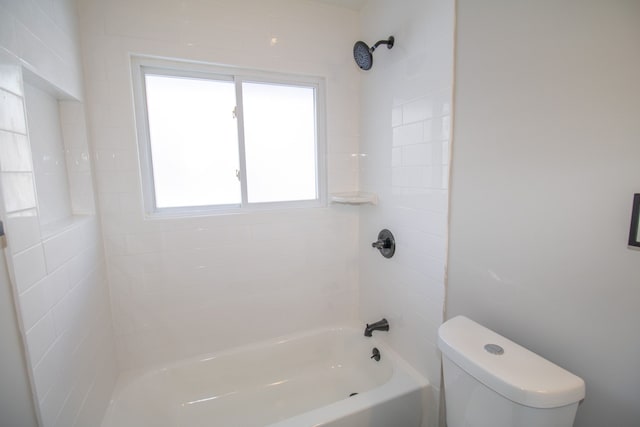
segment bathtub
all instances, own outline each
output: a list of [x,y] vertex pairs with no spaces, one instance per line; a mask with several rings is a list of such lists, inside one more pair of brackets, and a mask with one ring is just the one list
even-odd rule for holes
[[[256,426],[285,427],[329,426],[360,427],[422,427],[424,401],[429,384],[393,351],[374,337],[364,338],[362,330],[348,327],[335,327],[294,335],[183,361],[137,373],[131,372],[120,376],[101,427],[213,427],[252,427]],[[380,362],[370,358],[374,347],[380,349]]]

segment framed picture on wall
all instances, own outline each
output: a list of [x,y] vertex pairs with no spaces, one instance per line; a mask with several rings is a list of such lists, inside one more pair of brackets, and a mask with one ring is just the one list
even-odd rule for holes
[[630,230],[628,245],[631,246],[640,247],[640,193],[634,194]]

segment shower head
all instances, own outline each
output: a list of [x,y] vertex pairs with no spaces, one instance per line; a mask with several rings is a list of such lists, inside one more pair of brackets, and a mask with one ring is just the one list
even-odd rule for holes
[[381,40],[376,42],[374,46],[370,47],[363,41],[357,41],[353,48],[353,53],[356,64],[363,70],[369,70],[372,66],[373,62],[373,58],[372,54],[378,46],[382,44],[386,44],[388,49],[392,48],[395,40],[393,36],[391,36],[386,40]]

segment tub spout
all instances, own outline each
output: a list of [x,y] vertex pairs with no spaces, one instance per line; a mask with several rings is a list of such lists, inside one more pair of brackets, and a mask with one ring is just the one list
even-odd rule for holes
[[388,331],[389,329],[389,325],[388,321],[384,318],[383,319],[377,322],[371,324],[367,324],[365,329],[364,334],[367,338],[372,336],[372,332],[376,330],[384,331]]

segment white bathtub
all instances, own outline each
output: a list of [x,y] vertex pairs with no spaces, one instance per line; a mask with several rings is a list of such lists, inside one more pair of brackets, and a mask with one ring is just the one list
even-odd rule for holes
[[[213,427],[249,427],[258,426],[281,427],[331,426],[368,427],[418,427],[422,425],[423,409],[428,383],[390,349],[375,339],[376,331],[373,338],[365,338],[361,329],[338,327],[309,332],[183,361],[140,373],[129,373],[121,376],[101,427]],[[380,350],[381,360],[377,362],[370,358],[374,346]]]

